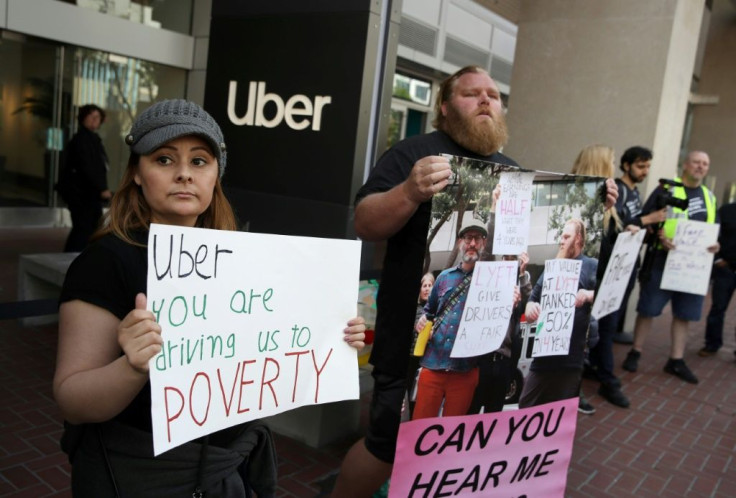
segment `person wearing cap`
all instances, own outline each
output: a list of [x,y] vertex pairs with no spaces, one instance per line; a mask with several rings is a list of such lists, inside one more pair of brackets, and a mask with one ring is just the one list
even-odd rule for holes
[[479,374],[477,357],[457,358],[450,357],[461,320],[475,264],[479,260],[487,235],[486,228],[478,221],[473,219],[463,224],[457,235],[457,242],[459,246],[460,262],[457,266],[444,270],[437,278],[424,309],[425,315],[417,322],[417,330],[421,330],[428,320],[433,321],[431,335],[420,363],[422,369],[417,382],[416,402],[412,416],[413,420],[438,416],[441,407],[443,416],[465,415],[469,408],[478,382]]
[[[61,443],[72,464],[72,493],[76,497],[125,496],[146,497],[182,496],[243,497],[248,486],[260,496],[275,496],[276,461],[269,429],[258,421],[228,428],[153,457],[149,361],[162,350],[161,328],[146,306],[147,238],[150,223],[227,230],[236,230],[235,216],[220,183],[228,162],[222,132],[212,117],[197,104],[184,100],[166,100],[153,105],[138,115],[126,140],[131,152],[119,189],[113,198],[102,228],[94,235],[92,243],[74,260],[67,273],[60,298],[58,354],[52,390],[66,423]],[[351,319],[345,331],[347,342],[360,349],[364,338],[363,318]]]
[[[584,360],[584,354],[595,291],[598,260],[584,255],[583,250],[587,236],[584,221],[572,217],[565,224],[559,240],[559,248],[555,259],[566,259],[582,261],[578,282],[578,289],[575,295],[573,325],[567,354],[539,357],[534,358],[524,384],[518,406],[523,408],[579,396]],[[526,322],[533,323],[540,319],[541,309],[540,303],[545,276],[543,271],[535,284],[525,310]]]

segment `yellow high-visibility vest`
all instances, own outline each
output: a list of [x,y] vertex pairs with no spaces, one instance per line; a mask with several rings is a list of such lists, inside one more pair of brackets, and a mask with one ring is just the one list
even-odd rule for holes
[[[669,239],[673,239],[676,231],[677,221],[681,219],[688,219],[688,209],[683,210],[672,206],[668,206],[667,214],[667,218],[664,223],[664,234]],[[716,200],[714,195],[703,185],[701,185],[706,206],[707,216],[706,223],[714,223],[716,216]],[[673,197],[679,199],[687,199],[685,188],[682,186],[674,186],[672,192]],[[681,178],[677,177],[674,181],[681,183]]]

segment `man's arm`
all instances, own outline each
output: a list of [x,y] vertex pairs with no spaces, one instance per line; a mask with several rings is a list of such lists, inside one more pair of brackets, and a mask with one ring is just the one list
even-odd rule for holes
[[447,185],[451,172],[448,159],[441,156],[428,156],[416,162],[406,180],[385,192],[371,194],[360,200],[356,207],[354,224],[357,235],[363,240],[372,241],[385,240],[399,231],[416,211],[421,203],[428,201],[436,193],[440,191]]

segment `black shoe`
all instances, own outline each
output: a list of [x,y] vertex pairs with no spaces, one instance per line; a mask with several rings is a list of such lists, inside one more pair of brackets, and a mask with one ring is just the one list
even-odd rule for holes
[[674,375],[685,381],[689,383],[696,384],[698,383],[698,379],[686,365],[683,359],[669,359],[667,363],[664,368],[664,372]]
[[718,350],[717,348],[704,347],[698,351],[698,356],[705,357],[709,357],[714,355],[717,354]]
[[613,334],[612,339],[614,343],[622,344],[626,344],[628,345],[633,344],[633,334],[624,332],[617,332]]
[[630,372],[636,372],[638,368],[638,364],[641,353],[633,349],[628,352],[627,356],[622,365],[622,368]]
[[623,408],[627,408],[630,406],[630,402],[628,398],[624,395],[619,386],[610,385],[601,385],[598,391],[598,394],[605,398],[610,403]]
[[593,415],[596,411],[595,407],[590,404],[582,393],[581,391],[579,399],[579,403],[578,410],[579,412],[588,415]]

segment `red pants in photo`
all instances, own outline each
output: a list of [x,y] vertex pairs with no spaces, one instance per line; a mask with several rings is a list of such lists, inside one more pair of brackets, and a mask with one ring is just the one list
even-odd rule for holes
[[475,389],[478,383],[479,374],[477,367],[467,372],[435,371],[423,368],[418,379],[416,402],[412,420],[439,416],[439,410],[444,400],[443,416],[466,415],[472,401]]

